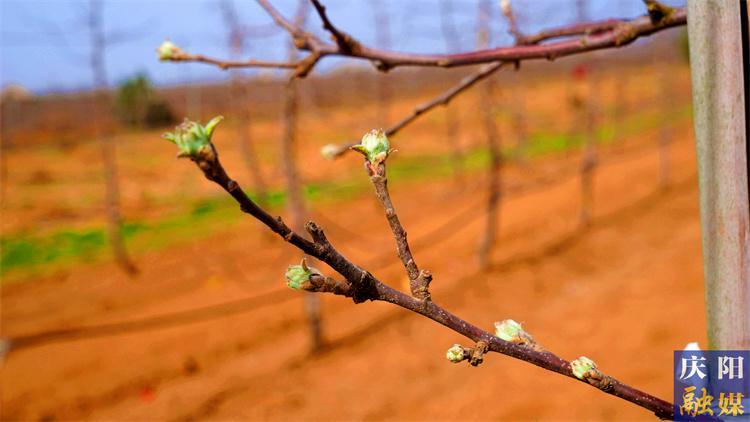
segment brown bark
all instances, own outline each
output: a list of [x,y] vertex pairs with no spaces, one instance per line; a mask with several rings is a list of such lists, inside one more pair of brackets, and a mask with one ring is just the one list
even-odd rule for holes
[[369,167],[367,169],[377,197],[385,210],[385,214],[397,246],[397,253],[406,271],[409,281],[412,296],[421,300],[430,300],[429,285],[432,279],[431,272],[424,270],[420,270],[412,254],[407,238],[407,233],[401,223],[391,199],[387,184],[386,167],[384,163],[379,163],[376,168],[376,173],[372,172]]

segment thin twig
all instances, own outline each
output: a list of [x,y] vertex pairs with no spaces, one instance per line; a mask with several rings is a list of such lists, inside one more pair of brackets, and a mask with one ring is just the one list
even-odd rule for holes
[[168,60],[176,62],[196,62],[214,65],[222,69],[251,67],[260,68],[294,68],[298,66],[299,62],[266,61],[253,59],[241,60],[226,60],[218,59],[199,54],[193,54],[181,51],[181,52],[175,54]]
[[[460,82],[437,96],[415,107],[410,114],[403,118],[395,124],[384,130],[385,135],[391,137],[426,113],[439,106],[444,106],[449,104],[451,100],[480,81],[488,77],[508,64],[505,62],[497,62],[484,65],[475,73],[462,78]],[[350,141],[336,146],[329,153],[331,157],[338,157],[349,151],[351,146],[358,144],[354,141]]]
[[509,24],[509,33],[513,36],[516,45],[522,45],[527,43],[526,38],[520,30],[519,30],[516,17],[512,7],[511,0],[501,0],[501,10],[503,14],[506,18]]
[[359,44],[353,37],[334,26],[325,12],[325,7],[317,0],[310,0],[319,16],[323,24],[323,28],[327,31],[331,33],[333,39],[336,43],[342,53],[354,53],[359,48]]
[[602,21],[592,22],[581,22],[562,27],[542,31],[533,35],[524,35],[524,41],[528,44],[537,44],[551,39],[568,37],[580,35],[588,35],[600,33],[613,30],[624,21],[618,19],[607,19]]
[[379,163],[376,168],[375,172],[371,171],[369,166],[365,166],[375,190],[376,195],[384,208],[386,217],[392,231],[397,247],[397,253],[408,275],[411,293],[415,297],[422,300],[430,300],[429,285],[432,279],[431,272],[424,270],[420,270],[413,257],[407,238],[407,233],[400,221],[392,202],[387,185],[386,167],[385,163]]

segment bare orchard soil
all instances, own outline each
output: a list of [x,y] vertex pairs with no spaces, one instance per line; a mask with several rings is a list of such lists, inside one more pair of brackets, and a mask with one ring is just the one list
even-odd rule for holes
[[[67,272],[7,286],[2,291],[2,336],[14,337],[60,328],[128,321],[187,311],[157,326],[141,325],[93,338],[76,338],[70,334],[9,353],[0,369],[3,419],[91,419],[95,420],[196,419],[329,419],[470,420],[653,419],[651,413],[586,385],[505,356],[492,353],[478,369],[445,361],[445,350],[454,343],[471,344],[434,322],[383,303],[354,304],[340,297],[322,297],[327,348],[309,355],[303,294],[283,289],[283,269],[301,257],[281,241],[270,237],[249,217],[235,226],[187,244],[137,256],[142,273],[129,280],[111,263],[80,266]],[[521,322],[544,347],[569,360],[584,355],[594,359],[603,371],[619,380],[672,401],[672,351],[691,341],[705,342],[699,220],[694,148],[687,122],[675,131],[670,188],[658,189],[658,150],[648,146],[628,152],[606,150],[597,173],[594,221],[585,231],[578,227],[579,181],[575,174],[578,157],[547,159],[511,169],[504,181],[511,191],[503,204],[498,243],[490,270],[478,271],[473,255],[482,227],[483,184],[478,172],[462,181],[412,181],[392,185],[393,200],[410,235],[419,266],[433,270],[433,300],[466,319],[489,330],[495,320],[511,318]],[[402,288],[405,282],[382,211],[369,193],[343,204],[335,202],[312,210],[334,243],[348,256],[389,283]],[[188,182],[211,188],[195,171]],[[656,145],[655,137],[643,137],[642,144]]]

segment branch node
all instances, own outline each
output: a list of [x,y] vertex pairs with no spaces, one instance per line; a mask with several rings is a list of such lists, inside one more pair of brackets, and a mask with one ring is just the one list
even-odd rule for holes
[[651,22],[655,25],[659,25],[662,21],[670,16],[674,12],[673,8],[667,6],[656,0],[644,0]]
[[307,76],[313,69],[322,56],[321,53],[316,51],[310,54],[302,60],[298,62],[292,75],[291,78],[303,78]]
[[432,280],[432,273],[428,270],[423,269],[419,271],[419,275],[416,281],[416,285],[413,291],[413,295],[418,299],[426,302],[431,300],[431,295],[429,291],[429,286]]
[[371,62],[375,68],[379,71],[386,73],[391,70],[394,66],[390,63],[384,60],[371,60]]
[[314,242],[322,246],[326,246],[330,244],[322,228],[312,221],[308,221],[305,225],[305,229],[311,236]]
[[488,343],[482,340],[481,340],[476,343],[475,347],[471,349],[471,354],[469,360],[470,365],[475,367],[482,363],[483,361],[484,354],[488,351],[489,347]]

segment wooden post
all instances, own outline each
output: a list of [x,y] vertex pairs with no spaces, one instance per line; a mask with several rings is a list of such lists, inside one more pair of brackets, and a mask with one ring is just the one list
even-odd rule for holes
[[748,113],[747,82],[744,76],[748,70],[747,4],[739,0],[688,0],[688,23],[694,111],[694,119],[698,164],[708,335],[710,349],[750,349],[750,209],[748,205],[747,117]]

